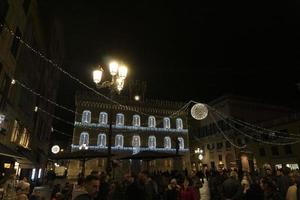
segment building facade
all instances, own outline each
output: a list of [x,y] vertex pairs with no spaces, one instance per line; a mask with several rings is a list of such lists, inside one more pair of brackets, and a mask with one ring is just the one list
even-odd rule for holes
[[[187,112],[178,110],[185,104],[175,102],[152,100],[145,100],[135,101],[133,98],[121,97],[114,99],[123,105],[115,105],[100,97],[90,93],[84,92],[76,94],[76,111],[75,126],[73,134],[73,138],[72,151],[83,151],[88,149],[98,151],[107,152],[109,125],[112,119],[112,152],[114,160],[141,152],[164,152],[176,155],[176,141],[179,141],[178,151],[181,157],[178,165],[176,167],[174,158],[160,159],[155,159],[148,162],[138,161],[138,166],[130,160],[125,160],[119,161],[119,166],[115,168],[115,174],[133,171],[137,172],[142,169],[152,170],[154,166],[156,170],[164,171],[176,169],[181,170],[186,168],[190,169],[189,150],[189,144],[187,124]],[[87,161],[85,165],[85,174],[89,174],[92,171],[105,171],[106,163],[106,158],[98,158]],[[68,170],[68,177],[77,177],[79,168],[81,168],[80,161],[71,161]]]
[[[1,157],[0,170],[3,174],[7,175],[15,171],[18,176],[26,176],[34,180],[42,177],[47,162],[49,137],[51,132],[52,121],[52,117],[39,112],[35,112],[35,107],[41,108],[50,113],[54,113],[54,106],[45,100],[45,99],[56,100],[59,77],[59,73],[50,63],[45,61],[42,57],[23,44],[16,36],[18,36],[33,48],[37,50],[58,64],[61,64],[64,56],[63,38],[62,28],[57,20],[50,16],[42,15],[39,4],[36,0],[3,0],[0,7],[1,11],[0,21],[1,25],[0,36],[0,83],[1,87],[0,96],[0,112],[5,118],[1,124],[0,145],[0,155]],[[43,96],[44,100],[35,95],[23,86],[27,87]],[[15,37],[10,32],[10,31],[15,32]],[[17,83],[11,80],[19,81]],[[23,83],[22,87],[19,83]]]
[[[208,103],[216,110],[224,114],[225,118],[222,118],[210,110],[207,118],[195,124],[190,129],[191,141],[191,154],[192,168],[196,169],[201,167],[216,168],[238,168],[245,171],[252,171],[255,169],[260,169],[266,164],[281,166],[288,164],[297,164],[299,161],[299,156],[297,152],[297,145],[269,145],[261,141],[268,141],[272,142],[272,138],[255,138],[251,137],[255,133],[235,124],[229,123],[227,118],[234,119],[238,119],[249,123],[256,126],[276,131],[293,132],[298,135],[300,130],[297,130],[297,123],[295,117],[290,117],[291,113],[290,109],[283,107],[270,105],[254,99],[236,96],[225,96]],[[203,152],[199,158],[199,149]],[[248,134],[241,134],[245,132]],[[279,120],[283,117],[283,120]]]

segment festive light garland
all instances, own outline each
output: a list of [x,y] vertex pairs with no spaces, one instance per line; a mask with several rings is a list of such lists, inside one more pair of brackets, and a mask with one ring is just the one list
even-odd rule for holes
[[[231,118],[224,114],[223,114],[220,112],[211,107],[209,107],[212,111],[226,119],[233,122],[234,123],[252,131],[257,132],[261,134],[266,134],[271,137],[281,138],[283,139],[300,140],[300,136],[298,134],[297,136],[299,137],[291,137],[287,136],[273,135],[275,133],[281,134],[285,134],[285,133],[278,131],[267,129],[253,125],[250,125],[252,124],[246,122],[242,123],[244,121],[238,120],[236,120]],[[266,131],[270,133],[267,133],[260,130],[262,130]],[[247,125],[243,124],[246,123],[247,123]],[[297,134],[293,134],[291,135],[295,135]],[[227,121],[226,123],[228,123]]]
[[226,123],[233,129],[245,136],[249,138],[258,142],[259,142],[272,145],[277,145],[281,146],[295,144],[300,142],[300,140],[292,142],[284,142],[286,143],[282,142],[278,143],[272,142],[261,140],[257,138],[252,136],[252,135],[245,133],[242,131],[238,129],[229,123],[227,122],[226,121],[223,117],[219,115],[219,117],[225,121],[225,123]]
[[239,149],[242,149],[246,147],[244,146],[240,146],[233,143],[226,135],[219,126],[216,121],[214,117],[212,116],[214,115],[210,115],[211,120],[212,119],[216,126],[219,131],[228,142],[233,146]]

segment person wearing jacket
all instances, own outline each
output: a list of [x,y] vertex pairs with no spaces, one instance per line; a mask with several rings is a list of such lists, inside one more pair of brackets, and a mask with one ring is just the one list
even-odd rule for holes
[[81,194],[77,194],[79,195],[75,197],[74,200],[92,200],[96,199],[97,195],[99,191],[99,188],[100,182],[98,178],[99,177],[97,177],[90,175],[86,177],[84,181],[84,187]]

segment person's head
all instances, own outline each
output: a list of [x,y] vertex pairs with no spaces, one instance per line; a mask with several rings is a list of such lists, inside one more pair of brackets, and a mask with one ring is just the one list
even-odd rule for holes
[[268,167],[264,170],[266,171],[266,175],[272,175],[272,169],[269,167]]
[[95,176],[90,175],[86,177],[84,182],[84,186],[90,197],[95,198],[99,190],[100,183],[99,179]]
[[267,192],[271,192],[277,189],[276,188],[276,187],[272,180],[273,179],[271,179],[267,177],[264,177],[260,179],[260,186],[263,191]]
[[282,176],[283,174],[283,170],[281,169],[277,169],[276,172],[277,177],[278,176]]
[[147,181],[148,177],[149,176],[147,171],[141,171],[138,176],[138,178],[139,182],[144,183]]
[[90,175],[94,176],[98,176],[99,175],[98,171],[93,171],[95,170],[91,171]]
[[28,198],[26,194],[21,194],[17,196],[17,200],[28,200]]
[[28,182],[28,181],[27,177],[24,176],[22,180],[26,182]]
[[183,184],[183,185],[186,189],[190,184],[189,180],[186,178],[185,177]]
[[58,200],[63,200],[64,198],[63,194],[61,192],[57,192],[55,195],[55,199]]
[[130,173],[129,174],[125,174],[124,178],[126,182],[131,183],[135,182],[134,181],[134,178],[132,177]]
[[289,176],[292,184],[295,184],[297,181],[298,174],[295,172],[290,172]]
[[230,173],[230,177],[237,180],[238,179],[238,175],[236,171],[231,171]]
[[175,178],[173,178],[172,180],[171,178],[170,184],[172,188],[176,188],[177,184],[177,182]]

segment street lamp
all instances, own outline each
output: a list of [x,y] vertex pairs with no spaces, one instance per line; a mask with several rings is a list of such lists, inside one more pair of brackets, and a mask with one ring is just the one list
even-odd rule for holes
[[112,76],[111,81],[105,81],[101,83],[103,72],[104,71],[100,65],[96,70],[93,71],[93,80],[96,85],[98,89],[103,88],[108,88],[112,91],[116,91],[119,95],[122,89],[123,89],[126,77],[127,77],[128,69],[125,65],[121,65],[114,61],[109,64],[109,69],[111,76]]
[[[114,91],[115,92],[119,95],[124,86],[125,80],[127,76],[128,70],[128,68],[124,65],[120,65],[118,62],[114,61],[109,64],[109,71],[111,75],[111,81],[105,81],[101,83],[102,78],[104,70],[99,66],[96,70],[93,71],[93,80],[96,85],[98,89],[104,88],[108,88],[110,91],[110,97],[112,100],[113,96]],[[109,122],[108,143],[108,147],[107,164],[107,168],[106,170],[108,175],[112,174],[111,173],[112,168],[111,164],[111,156],[112,136],[112,120],[113,114],[112,110],[110,110],[109,115]]]

